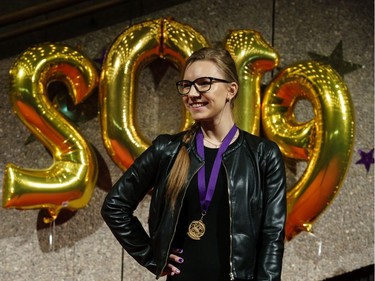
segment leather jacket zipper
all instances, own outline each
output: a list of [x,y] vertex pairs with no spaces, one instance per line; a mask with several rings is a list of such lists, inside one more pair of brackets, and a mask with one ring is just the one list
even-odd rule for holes
[[230,231],[229,229],[230,237],[230,246],[229,261],[230,269],[229,274],[230,280],[235,280],[233,272],[232,255],[233,257],[232,246],[232,238],[233,240],[232,233],[232,209],[230,197],[230,187],[227,168],[226,167],[223,161],[222,162],[226,175],[227,179],[228,201],[229,203],[229,213]]
[[[169,253],[171,248],[171,245],[175,235],[179,217],[180,215],[183,204],[183,203],[181,203],[179,208],[178,213],[176,224],[175,223],[173,234],[168,247],[167,252],[168,254],[166,259],[162,268],[164,269],[166,266],[168,262]],[[204,160],[201,164],[195,171],[190,178],[186,185],[183,196],[181,200],[181,202],[183,202],[184,199],[187,191],[188,186],[189,186],[191,181],[194,176],[204,164]],[[156,279],[159,279],[161,276],[161,274],[159,274]]]

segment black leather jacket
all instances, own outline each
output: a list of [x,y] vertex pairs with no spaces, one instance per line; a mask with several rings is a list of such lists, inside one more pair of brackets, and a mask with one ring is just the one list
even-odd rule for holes
[[[230,216],[230,267],[232,279],[257,280],[280,280],[283,253],[284,249],[284,228],[286,216],[286,202],[285,171],[281,154],[276,144],[270,141],[252,135],[240,130],[239,138],[223,155],[222,162],[226,172],[228,181]],[[159,277],[167,264],[167,260],[185,193],[181,192],[173,212],[165,198],[165,193],[167,177],[181,145],[182,133],[175,135],[162,135],[156,138],[153,143],[134,163],[122,176],[107,195],[102,208],[101,214],[113,233],[125,250],[141,264]],[[149,236],[137,218],[132,215],[138,204],[153,188],[149,214]],[[194,147],[187,145],[191,161],[190,170],[186,187],[193,176],[203,164]]]

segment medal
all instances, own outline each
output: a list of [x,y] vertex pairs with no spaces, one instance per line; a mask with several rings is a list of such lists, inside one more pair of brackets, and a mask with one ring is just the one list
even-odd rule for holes
[[203,222],[203,218],[205,214],[206,213],[202,212],[202,216],[200,220],[195,220],[190,223],[188,228],[188,232],[187,233],[190,238],[194,240],[200,240],[201,238],[205,233],[205,225]]
[[[198,185],[200,200],[200,204],[202,211],[202,217],[198,220],[193,220],[189,225],[187,234],[191,239],[196,240],[200,240],[205,233],[206,228],[203,219],[207,211],[213,197],[219,172],[221,167],[222,155],[225,152],[236,133],[237,129],[236,125],[234,124],[230,131],[225,137],[219,149],[215,158],[213,166],[209,179],[208,187],[206,189],[205,170],[204,164],[198,172]],[[201,128],[199,128],[196,135],[196,139],[197,151],[200,157],[205,161],[204,153],[203,134]]]

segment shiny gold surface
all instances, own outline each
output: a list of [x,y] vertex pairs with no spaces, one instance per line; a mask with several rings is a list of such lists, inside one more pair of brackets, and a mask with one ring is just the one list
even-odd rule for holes
[[[288,209],[288,217],[286,227],[286,235],[288,240],[303,230],[308,231],[307,225],[311,224],[322,211],[330,204],[343,182],[350,162],[354,141],[354,112],[349,91],[341,76],[329,66],[313,61],[307,61],[292,65],[283,70],[272,82],[266,91],[262,106],[263,126],[267,136],[278,144],[284,155],[289,158],[302,160],[307,162],[307,166],[303,174],[295,185],[289,188],[287,195]],[[297,102],[302,99],[307,99],[312,105],[314,114],[313,118],[304,122],[297,121],[294,111]]]
[[[151,144],[142,137],[134,119],[135,101],[137,90],[137,80],[140,70],[151,61],[159,57],[171,60],[181,70],[185,60],[195,50],[208,45],[204,37],[188,25],[181,24],[174,20],[161,18],[140,23],[127,28],[112,45],[107,54],[103,66],[100,83],[100,94],[101,114],[102,134],[106,149],[113,160],[123,171],[130,166],[134,159]],[[185,111],[185,117],[180,129],[184,130],[191,124],[191,120]]]
[[3,207],[24,209],[47,208],[51,218],[46,218],[46,222],[55,220],[62,208],[77,209],[86,206],[91,198],[97,177],[97,165],[96,158],[89,144],[72,124],[62,116],[48,99],[47,92],[47,85],[53,81],[60,81],[65,83],[73,100],[77,104],[87,97],[98,84],[98,75],[90,60],[77,51],[70,47],[57,44],[43,44],[28,49],[17,58],[10,71],[11,83],[10,95],[13,109],[22,122],[32,133],[50,152],[53,158],[53,164],[47,169],[31,169],[19,167],[8,162],[4,176],[3,191]]

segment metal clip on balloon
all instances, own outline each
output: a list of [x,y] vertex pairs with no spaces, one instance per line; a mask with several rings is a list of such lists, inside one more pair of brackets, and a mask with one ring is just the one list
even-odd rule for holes
[[70,47],[56,44],[42,44],[28,49],[17,58],[10,71],[11,85],[10,99],[14,110],[23,123],[42,144],[51,152],[53,159],[53,164],[48,168],[42,170],[21,168],[9,163],[6,168],[4,176],[3,193],[3,207],[8,208],[28,209],[47,208],[51,218],[45,218],[46,223],[54,221],[63,207],[74,210],[85,207],[91,198],[97,177],[97,164],[96,157],[90,145],[77,130],[75,126],[65,119],[63,115],[53,106],[47,95],[47,85],[53,81],[60,81],[65,83],[75,104],[82,102],[98,84],[98,76],[97,71],[90,60],[77,51]]

